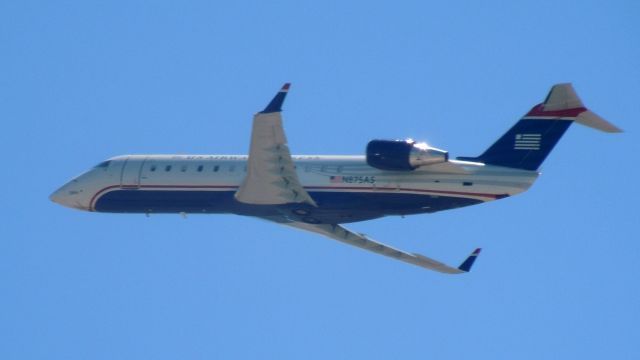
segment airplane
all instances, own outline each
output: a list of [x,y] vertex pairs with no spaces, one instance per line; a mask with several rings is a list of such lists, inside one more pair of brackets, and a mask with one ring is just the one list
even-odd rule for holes
[[386,216],[431,213],[499,200],[526,191],[539,176],[538,169],[564,133],[573,122],[611,133],[623,131],[585,107],[570,83],[554,85],[543,102],[535,106],[480,156],[450,159],[448,152],[414,140],[372,140],[367,145],[365,155],[291,155],[283,127],[282,106],[291,84],[286,83],[263,110],[254,115],[249,155],[127,155],[110,158],[70,181],[51,194],[50,200],[63,206],[91,212],[154,214],[158,213],[205,214],[227,213],[255,217],[323,235],[329,238],[420,267],[448,274],[459,274],[469,272],[481,249],[476,249],[456,268],[423,255],[402,250],[371,239],[367,235],[348,230],[342,224],[369,220]]

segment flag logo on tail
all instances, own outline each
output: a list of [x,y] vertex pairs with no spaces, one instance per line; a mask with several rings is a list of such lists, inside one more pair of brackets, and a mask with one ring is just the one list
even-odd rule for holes
[[515,136],[514,149],[517,150],[540,150],[541,134],[516,134]]

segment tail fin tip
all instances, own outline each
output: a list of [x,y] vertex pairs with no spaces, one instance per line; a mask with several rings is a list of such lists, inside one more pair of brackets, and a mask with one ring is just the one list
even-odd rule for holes
[[543,104],[544,108],[544,111],[556,111],[580,108],[584,108],[584,106],[574,89],[571,83],[561,83],[553,86],[549,92]]
[[548,115],[562,117],[573,117],[575,122],[585,126],[593,128],[604,132],[613,133],[617,133],[622,132],[622,130],[586,108],[573,87],[571,83],[562,83],[552,86],[544,102],[526,115]]
[[493,165],[530,170],[537,170],[573,121],[605,132],[614,133],[623,131],[586,108],[570,83],[561,83],[553,86],[549,92],[543,103],[536,105],[508,131],[483,153],[477,157],[458,157],[458,160],[475,161]]

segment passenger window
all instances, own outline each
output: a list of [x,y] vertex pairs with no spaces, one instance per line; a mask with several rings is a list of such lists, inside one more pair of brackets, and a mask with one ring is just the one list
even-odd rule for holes
[[198,172],[202,172],[203,168],[203,165],[199,165],[197,169]]
[[187,165],[182,165],[181,168],[181,172],[186,172],[187,168]]
[[219,165],[215,165],[213,169],[214,172],[218,172],[219,170]]
[[156,165],[151,165],[150,167],[150,171],[153,172],[157,171],[156,170]]
[[172,165],[166,165],[165,170],[167,172],[171,171]]

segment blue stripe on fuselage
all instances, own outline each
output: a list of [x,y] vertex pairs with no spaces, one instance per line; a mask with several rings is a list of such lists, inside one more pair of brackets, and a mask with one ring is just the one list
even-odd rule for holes
[[120,189],[105,193],[97,199],[94,208],[97,212],[128,213],[229,213],[242,215],[267,217],[272,216],[279,216],[293,211],[304,212],[306,216],[323,223],[343,223],[359,221],[390,215],[402,215],[428,213],[477,204],[482,200],[456,197],[406,193],[309,191],[310,195],[319,204],[317,208],[306,205],[290,204],[280,206],[266,205],[254,205],[237,202],[234,197],[235,191],[173,190],[150,190]]

